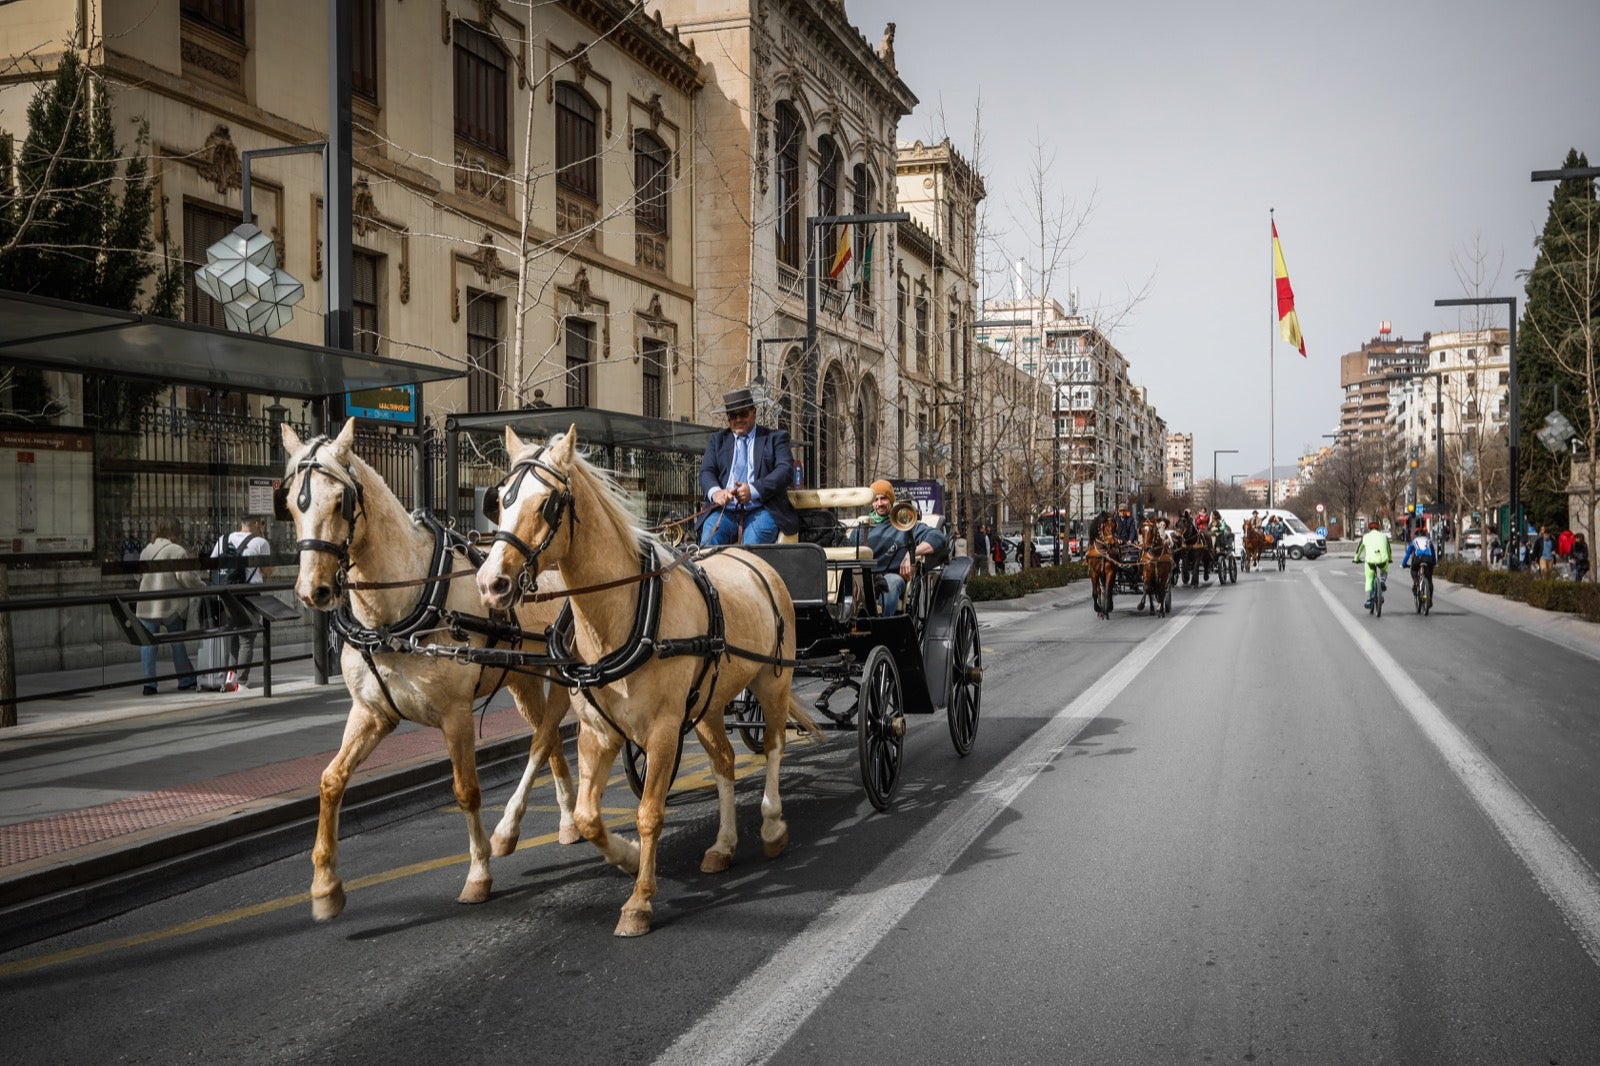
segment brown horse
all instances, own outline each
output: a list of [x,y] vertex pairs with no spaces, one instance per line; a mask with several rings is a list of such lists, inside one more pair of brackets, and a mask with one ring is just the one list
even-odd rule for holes
[[1167,616],[1170,599],[1170,585],[1174,564],[1166,538],[1162,536],[1154,519],[1146,519],[1141,527],[1140,546],[1140,568],[1144,591],[1139,607],[1141,611],[1148,600],[1151,611],[1161,617]]
[[1097,615],[1103,619],[1109,619],[1113,608],[1113,586],[1122,544],[1114,535],[1114,521],[1111,513],[1102,511],[1091,521],[1089,533],[1090,538],[1085,560],[1090,574],[1093,606]]
[[1247,520],[1243,532],[1243,569],[1248,571],[1257,567],[1261,557],[1270,546],[1271,538],[1254,523]]
[[[487,644],[486,634],[462,627],[493,629],[470,582],[449,580],[445,573],[473,574],[462,542],[434,523],[412,517],[380,476],[352,450],[355,422],[352,418],[334,441],[322,436],[305,443],[287,422],[281,434],[288,460],[278,499],[283,518],[293,522],[301,558],[294,593],[308,608],[338,612],[334,625],[346,637],[340,665],[352,702],[339,751],[322,774],[311,895],[314,919],[327,921],[341,914],[346,897],[336,869],[339,812],[350,776],[383,738],[404,719],[442,730],[453,768],[455,797],[469,828],[470,868],[459,902],[480,903],[490,896],[489,856],[508,854],[515,846],[533,770],[549,760],[560,810],[560,839],[567,844],[578,839],[572,815],[574,792],[558,730],[571,702],[565,688],[529,674],[470,666],[402,647],[411,634],[421,643],[446,649]],[[481,798],[475,760],[473,702],[504,687],[533,729],[529,766],[491,842],[480,817]],[[555,604],[516,612],[522,632],[541,633],[555,618]],[[457,619],[453,625],[439,620],[443,611]]]
[[[648,933],[657,886],[655,871],[666,798],[685,734],[693,729],[709,757],[719,799],[719,830],[702,859],[701,870],[712,874],[730,868],[737,838],[734,805],[734,758],[724,722],[725,707],[747,687],[760,702],[766,770],[760,835],[768,858],[780,854],[789,842],[779,790],[779,773],[789,721],[818,737],[817,727],[791,690],[796,635],[794,607],[782,578],[756,555],[736,548],[716,550],[682,562],[638,526],[617,483],[578,454],[575,426],[545,447],[527,445],[508,428],[506,442],[512,465],[498,495],[500,531],[476,579],[481,600],[488,607],[504,607],[517,599],[529,577],[550,566],[558,568],[571,597],[571,649],[581,663],[569,669],[568,682],[578,689],[580,792],[575,813],[577,829],[612,863],[637,877],[614,932],[623,937]],[[623,841],[607,833],[601,804],[612,764],[626,737],[645,751],[646,767],[637,815],[638,841]]]

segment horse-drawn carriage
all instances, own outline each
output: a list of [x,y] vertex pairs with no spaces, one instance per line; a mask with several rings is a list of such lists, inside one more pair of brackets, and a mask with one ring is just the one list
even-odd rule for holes
[[1130,541],[1116,537],[1114,519],[1107,513],[1102,513],[1091,523],[1090,542],[1085,558],[1090,572],[1092,605],[1097,615],[1109,620],[1117,592],[1141,597],[1137,610],[1142,611],[1148,606],[1151,613],[1163,618],[1172,610],[1172,588],[1175,563],[1174,553],[1152,518],[1140,521],[1138,539]]
[[[835,509],[871,505],[871,488],[791,490],[790,500],[805,517],[804,529],[836,533],[815,538],[828,543],[802,542],[746,546],[782,576],[794,603],[796,626],[795,676],[824,682],[813,703],[824,728],[856,732],[861,776],[868,798],[878,810],[887,809],[900,776],[907,715],[931,715],[943,709],[955,751],[964,757],[974,744],[981,704],[982,665],[976,612],[964,589],[974,562],[942,552],[920,559],[906,589],[902,614],[881,614],[871,548],[849,544],[846,528],[829,522]],[[742,695],[735,705],[731,724],[752,751],[760,750],[761,716],[748,695]],[[904,535],[918,519],[914,505],[901,503],[890,517]],[[843,693],[843,706],[833,709]]]
[[[795,675],[825,680],[818,708],[833,727],[857,732],[862,777],[874,806],[885,808],[899,780],[907,715],[945,710],[958,754],[970,751],[979,718],[982,672],[975,611],[965,594],[970,559],[937,560],[908,583],[906,614],[880,616],[870,552],[799,544],[677,553],[638,525],[623,489],[579,453],[576,427],[545,445],[525,444],[508,428],[509,472],[484,502],[498,528],[487,551],[422,512],[408,515],[378,474],[354,454],[351,423],[337,438],[303,441],[286,425],[287,468],[276,502],[283,519],[294,523],[302,560],[295,591],[305,605],[332,612],[345,643],[341,666],[353,700],[342,748],[324,774],[311,896],[315,918],[331,919],[344,907],[344,887],[336,872],[338,811],[349,776],[384,735],[405,720],[436,726],[446,735],[471,844],[471,863],[461,902],[481,902],[490,896],[489,857],[514,851],[535,770],[550,763],[565,842],[588,838],[607,861],[635,876],[634,892],[623,908],[617,935],[648,933],[665,799],[688,732],[700,736],[718,792],[718,831],[700,866],[707,873],[729,868],[737,839],[731,730],[766,756],[760,837],[769,858],[783,852],[789,838],[777,783],[789,725],[816,736],[823,730],[792,690]],[[484,832],[472,744],[473,701],[509,687],[533,730],[529,764],[492,838]],[[611,833],[600,806],[612,764],[626,744],[640,797],[636,841]],[[570,710],[579,718],[577,789],[568,772],[558,726]],[[848,708],[834,713],[829,700],[842,690],[854,696]]]

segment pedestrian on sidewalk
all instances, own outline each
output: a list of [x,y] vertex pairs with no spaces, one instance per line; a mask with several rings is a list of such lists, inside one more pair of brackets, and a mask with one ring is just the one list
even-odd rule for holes
[[[224,561],[221,579],[223,584],[237,583],[260,584],[272,573],[272,568],[259,563],[251,564],[250,559],[269,556],[272,548],[262,533],[262,519],[248,515],[242,521],[239,530],[218,539],[213,551],[213,557]],[[230,668],[226,691],[241,691],[249,688],[248,679],[255,652],[256,638],[254,631],[230,637]]]
[[[181,632],[186,629],[190,598],[141,599],[136,606],[136,614],[143,626],[153,634]],[[186,549],[176,542],[177,530],[170,520],[156,524],[154,539],[139,554],[140,564],[165,563],[191,558]],[[139,592],[162,592],[198,587],[202,584],[199,574],[192,570],[145,569],[140,575]],[[179,676],[177,688],[181,691],[194,691],[197,683],[185,641],[171,641],[173,664]],[[140,647],[144,695],[155,695],[158,690],[156,681],[158,644]]]
[[1584,580],[1589,569],[1589,550],[1584,532],[1576,532],[1573,536],[1573,541],[1569,555],[1573,580],[1580,583]]

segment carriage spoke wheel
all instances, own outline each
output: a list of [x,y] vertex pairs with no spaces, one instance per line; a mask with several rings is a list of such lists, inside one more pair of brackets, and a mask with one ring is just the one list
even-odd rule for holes
[[958,755],[966,756],[972,748],[976,735],[980,713],[982,676],[981,649],[975,610],[969,601],[963,600],[954,630],[951,654],[951,677],[948,698],[947,713],[952,743]]
[[862,780],[869,799],[879,811],[887,810],[901,771],[905,722],[901,684],[896,665],[887,648],[880,645],[873,648],[866,661],[860,687],[857,714],[858,747]]
[[764,750],[764,717],[759,701],[750,690],[744,690],[729,705],[728,710],[737,725],[737,731],[744,746],[752,753],[762,754]]
[[[623,748],[624,772],[630,787],[636,798],[642,798],[648,765],[646,751],[629,739],[625,738]],[[681,764],[683,743],[680,737],[669,781],[675,778]]]

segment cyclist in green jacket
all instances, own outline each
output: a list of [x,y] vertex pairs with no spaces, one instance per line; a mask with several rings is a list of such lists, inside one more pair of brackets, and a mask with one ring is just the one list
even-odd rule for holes
[[1381,582],[1386,575],[1386,570],[1392,559],[1389,537],[1380,527],[1380,523],[1375,519],[1368,522],[1368,530],[1363,536],[1355,552],[1355,561],[1364,563],[1366,600],[1363,606],[1370,607],[1372,603],[1375,573]]

